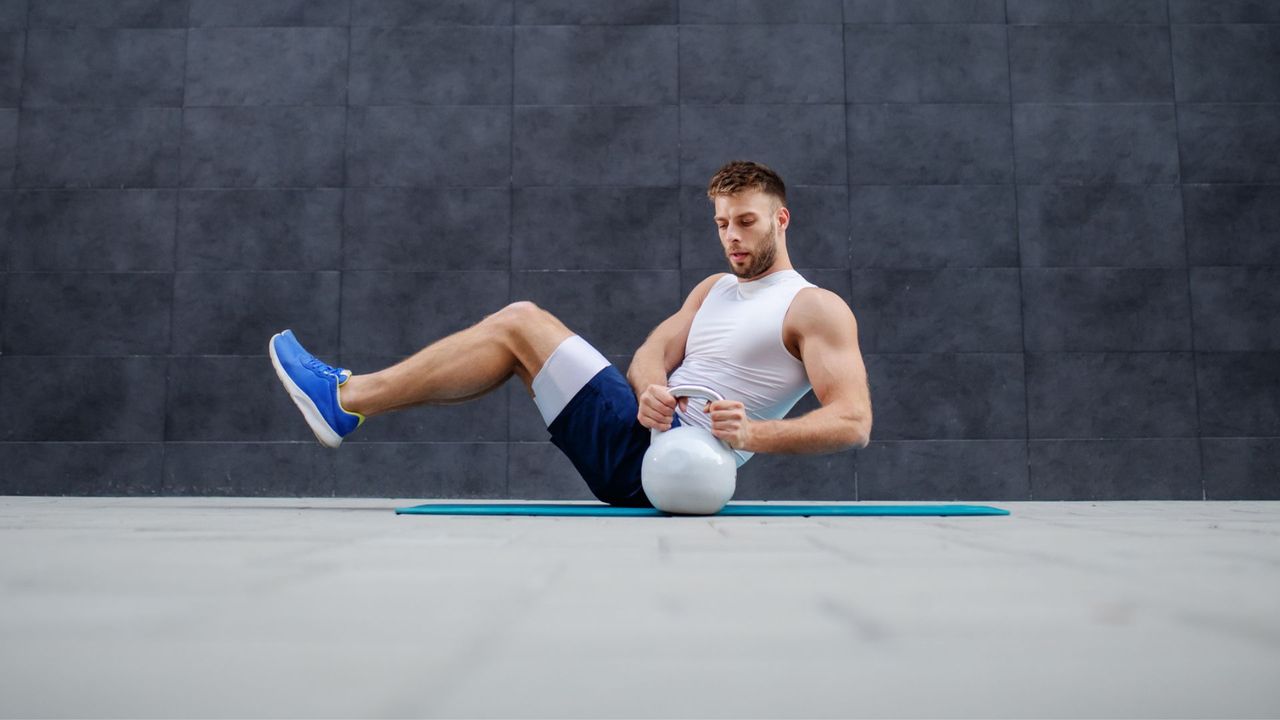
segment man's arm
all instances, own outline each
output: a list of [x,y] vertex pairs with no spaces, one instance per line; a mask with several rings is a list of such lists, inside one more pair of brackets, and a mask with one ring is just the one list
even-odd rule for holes
[[807,289],[797,294],[785,322],[797,336],[801,357],[814,392],[822,406],[798,418],[766,421],[749,421],[740,403],[729,401],[714,402],[710,408],[714,434],[735,447],[753,452],[774,453],[820,453],[867,447],[872,425],[872,411],[866,371],[858,345],[856,319],[843,299],[827,290]]
[[[683,362],[688,337],[694,317],[712,287],[725,273],[719,273],[707,278],[692,290],[680,310],[658,325],[636,352],[627,373],[627,379],[638,399],[640,407],[638,418],[643,425],[665,430],[670,426],[670,412],[664,412],[645,397],[646,391],[651,395],[657,393],[661,406],[674,410],[674,401],[665,391],[670,373]],[[666,417],[665,423],[661,422],[662,417],[650,417],[655,414]],[[655,386],[662,391],[649,390]]]

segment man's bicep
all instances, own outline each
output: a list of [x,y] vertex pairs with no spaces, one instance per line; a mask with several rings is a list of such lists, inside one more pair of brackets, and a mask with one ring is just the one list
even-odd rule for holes
[[838,404],[845,406],[846,411],[861,417],[870,415],[870,400],[866,369],[858,344],[856,319],[843,301],[837,298],[837,302],[825,303],[828,310],[808,324],[801,342],[802,359],[815,395],[823,406]]

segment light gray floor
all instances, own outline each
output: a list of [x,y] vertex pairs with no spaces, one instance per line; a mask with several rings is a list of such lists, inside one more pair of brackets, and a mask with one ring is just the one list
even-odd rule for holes
[[396,516],[390,510],[410,500],[0,498],[0,715],[9,716],[867,717],[1277,717],[1280,711],[1280,502],[991,503],[1014,512],[1008,517],[914,518],[495,518]]

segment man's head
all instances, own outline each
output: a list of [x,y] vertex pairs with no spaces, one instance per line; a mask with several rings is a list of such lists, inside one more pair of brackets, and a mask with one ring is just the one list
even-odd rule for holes
[[789,211],[786,207],[785,185],[776,172],[761,164],[748,161],[733,161],[721,168],[710,181],[707,192],[715,207],[715,221],[719,229],[719,235],[732,272],[741,279],[748,280],[761,276],[772,268],[779,259],[779,252],[788,265],[785,242],[785,231],[789,223]]

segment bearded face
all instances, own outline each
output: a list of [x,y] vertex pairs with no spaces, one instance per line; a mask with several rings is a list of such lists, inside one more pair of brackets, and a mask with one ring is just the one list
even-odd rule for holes
[[768,273],[777,261],[779,236],[782,231],[778,220],[790,217],[776,198],[754,189],[729,195],[723,195],[715,197],[715,220],[719,229],[719,237],[731,272],[741,280],[751,280]]
[[759,239],[752,249],[741,248],[746,251],[744,256],[736,255],[732,252],[727,253],[730,261],[730,270],[739,278],[745,280],[751,280],[765,273],[773,264],[776,258],[777,244],[777,223],[771,219],[769,228],[764,237]]

